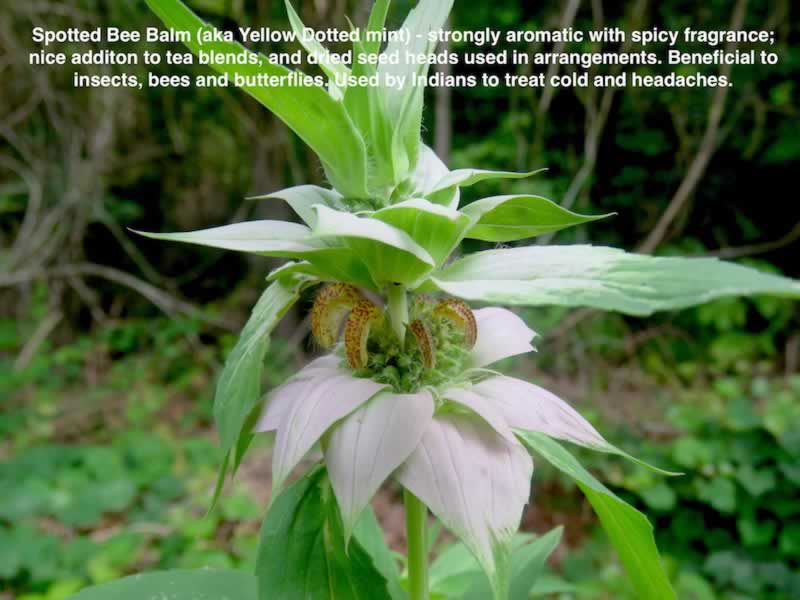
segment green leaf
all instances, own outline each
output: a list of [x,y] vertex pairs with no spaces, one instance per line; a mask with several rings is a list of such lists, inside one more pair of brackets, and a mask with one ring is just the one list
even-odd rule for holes
[[261,220],[236,223],[207,229],[186,232],[166,233],[155,233],[139,231],[134,232],[152,239],[181,242],[235,251],[255,253],[271,256],[288,257],[299,257],[319,249],[320,245],[314,240],[310,239],[311,231],[307,226],[289,222],[273,220]]
[[[372,168],[370,174],[371,178],[369,182],[371,189],[388,190],[394,187],[408,172],[410,165],[407,155],[403,152],[395,153],[393,145],[394,141],[394,124],[387,111],[385,98],[380,87],[368,85],[349,86],[344,95],[344,104],[349,115],[364,138],[370,142],[367,147]],[[372,76],[375,72],[375,65],[355,63],[353,67],[353,75],[357,77]],[[357,54],[364,55],[369,53],[360,42],[355,42]]]
[[656,600],[677,598],[665,573],[654,538],[652,526],[644,515],[621,500],[583,468],[575,458],[554,440],[541,433],[517,431],[518,438],[531,450],[539,454],[554,466],[574,479],[592,505],[628,573],[638,597]]
[[269,345],[269,336],[276,325],[298,298],[300,286],[288,287],[280,282],[274,282],[262,294],[242,332],[236,345],[226,360],[224,367],[217,384],[214,402],[214,413],[221,442],[224,451],[230,451],[238,441],[248,417],[261,399],[261,383],[264,359]]
[[375,567],[386,580],[389,594],[392,600],[404,600],[408,598],[408,594],[401,587],[397,561],[392,551],[386,544],[383,531],[378,522],[373,511],[368,507],[362,514],[353,531],[353,535],[371,558]]
[[70,600],[135,600],[168,598],[172,600],[257,600],[255,575],[244,571],[226,570],[198,569],[196,570],[175,570],[137,574],[109,583],[88,588],[70,597]]
[[[317,153],[333,186],[346,196],[359,198],[368,197],[366,145],[345,110],[344,106],[320,87],[291,84],[284,78],[282,85],[245,85],[241,87],[280,118],[307,144]],[[213,66],[218,72],[229,75],[233,84],[236,75],[252,78],[260,76],[286,78],[293,72],[283,66],[271,63],[262,55],[256,55],[235,42],[211,41],[198,44],[198,31],[213,32],[214,28],[203,22],[179,0],[146,0],[149,6],[167,26],[174,30],[188,32],[192,40],[186,44],[196,55],[201,50],[236,56],[236,60]],[[241,58],[245,64],[236,64]]]
[[457,169],[446,174],[441,178],[430,186],[425,195],[435,202],[448,195],[454,190],[463,187],[471,186],[482,181],[497,179],[518,179],[530,177],[539,173],[547,169],[541,169],[529,172],[521,172],[497,171],[478,169]]
[[372,218],[385,222],[405,232],[418,244],[427,251],[438,265],[443,264],[459,243],[470,224],[470,218],[450,208],[429,202],[423,199],[416,198],[395,204],[371,214]]
[[317,221],[313,230],[314,237],[325,239],[337,239],[344,242],[367,266],[373,280],[380,284],[388,282],[410,283],[425,275],[434,267],[435,261],[427,251],[413,240],[407,233],[375,218],[358,217],[350,213],[335,211],[323,206],[316,206]]
[[420,0],[416,7],[410,11],[401,29],[409,33],[402,41],[398,39],[388,44],[384,53],[390,56],[397,53],[400,58],[397,64],[380,64],[378,72],[384,82],[387,74],[405,78],[406,84],[402,89],[390,88],[380,88],[386,100],[387,114],[395,116],[396,155],[402,150],[409,165],[415,165],[419,156],[420,136],[424,87],[410,85],[411,79],[414,75],[425,76],[429,68],[429,64],[415,64],[411,61],[403,60],[407,52],[413,55],[420,55],[431,50],[427,38],[429,31],[443,29],[453,4],[453,0]]
[[663,258],[633,254],[612,248],[576,245],[528,247],[480,252],[466,257],[441,270],[432,281],[441,291],[470,300],[501,304],[534,305],[586,306],[646,317],[656,311],[684,308],[724,296],[768,294],[800,298],[800,282],[711,258]]
[[508,195],[485,198],[472,203],[462,208],[461,212],[470,216],[476,224],[467,232],[466,237],[491,242],[509,242],[540,235],[604,218],[611,215],[600,215],[596,216],[582,215],[569,211],[542,197],[530,195]]
[[342,90],[335,85],[336,74],[346,76],[350,75],[350,69],[342,63],[332,61],[330,52],[319,42],[312,38],[305,36],[305,26],[289,0],[285,0],[285,5],[290,24],[298,40],[303,46],[309,55],[314,56],[314,61],[330,79],[329,91],[331,91],[334,98],[341,99],[343,95]]
[[[508,600],[528,600],[531,590],[544,570],[547,559],[559,544],[563,531],[563,527],[558,527],[531,542],[516,549],[512,555],[511,578]],[[459,598],[463,600],[483,600],[492,596],[488,581],[484,577],[464,595]]]
[[288,203],[292,209],[309,227],[313,227],[316,221],[316,214],[312,207],[319,204],[335,209],[342,208],[342,196],[338,192],[313,185],[299,185],[268,194],[247,198],[251,200],[280,199]]
[[[390,0],[376,0],[370,13],[367,25],[367,31],[378,33],[382,32],[385,26],[386,19],[390,3]],[[365,35],[365,41],[363,47],[364,51],[370,54],[377,54],[380,50],[380,40],[367,41]]]
[[346,550],[340,517],[324,469],[318,468],[288,488],[274,500],[263,523],[257,559],[258,592],[260,600],[309,600],[391,600],[386,581],[359,542],[358,537],[352,538]]

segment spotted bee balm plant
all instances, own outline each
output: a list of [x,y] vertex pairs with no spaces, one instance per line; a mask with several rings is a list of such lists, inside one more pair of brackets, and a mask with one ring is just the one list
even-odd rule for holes
[[[250,51],[231,41],[205,42],[203,48],[232,58],[214,67],[228,75],[278,77],[285,85],[244,87],[302,138],[318,155],[331,188],[301,185],[264,196],[286,201],[303,223],[261,220],[184,233],[144,234],[151,237],[290,259],[269,275],[268,284],[227,361],[217,384],[214,411],[225,456],[215,496],[240,463],[254,434],[274,432],[273,497],[264,521],[255,574],[209,570],[166,572],[131,578],[83,593],[85,598],[142,598],[162,592],[172,598],[349,599],[526,598],[560,536],[560,529],[535,539],[516,533],[529,498],[534,454],[575,479],[595,510],[640,598],[674,598],[646,518],[593,478],[559,442],[563,441],[640,462],[608,443],[580,414],[548,390],[491,369],[498,360],[532,351],[535,333],[513,312],[495,305],[591,307],[644,316],[659,310],[678,309],[725,296],[751,294],[800,295],[800,282],[712,259],[656,258],[595,246],[521,246],[453,256],[463,238],[498,243],[519,241],[602,218],[573,213],[537,195],[497,196],[462,205],[459,189],[488,179],[528,177],[534,174],[467,169],[451,170],[421,141],[422,87],[340,86],[353,77],[426,76],[427,66],[369,59],[381,54],[381,44],[366,33],[383,31],[389,1],[377,0],[365,29],[356,36],[352,68],[325,59],[327,50],[315,41],[304,42],[330,80],[327,88],[299,85],[288,69],[262,58],[254,65]],[[316,287],[311,317],[312,335],[326,353],[264,396],[260,380],[271,331],[302,292]],[[404,489],[408,554],[399,561],[388,548],[369,505],[380,486],[391,479]],[[404,21],[408,41],[389,41],[383,55],[430,52],[426,32],[443,28],[453,1],[421,0]],[[178,0],[147,0],[157,15],[173,30],[194,32],[188,47],[198,52],[197,33],[212,30]],[[447,551],[429,567],[428,510],[470,551],[456,568]],[[286,480],[316,445],[323,459],[288,487]],[[289,21],[299,38],[304,26],[288,2]]]

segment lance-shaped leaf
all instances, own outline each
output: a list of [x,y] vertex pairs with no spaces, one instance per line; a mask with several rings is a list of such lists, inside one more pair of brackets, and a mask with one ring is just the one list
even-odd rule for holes
[[510,543],[519,524],[524,506],[528,501],[533,464],[524,449],[516,443],[512,444],[479,419],[467,415],[443,414],[434,418],[417,448],[396,474],[400,483],[426,504],[436,516],[470,548],[491,581],[496,598],[506,598],[509,582]]
[[[212,64],[213,69],[229,76],[234,84],[237,76],[244,78],[242,88],[269,109],[289,126],[318,155],[333,186],[347,196],[361,198],[368,197],[366,148],[364,142],[341,103],[320,87],[304,85],[292,78],[292,71],[281,65],[271,63],[262,55],[256,55],[237,43],[221,41],[205,41],[201,45],[198,38],[200,34],[214,35],[214,28],[203,22],[179,0],[146,0],[149,6],[167,26],[177,31],[188,32],[192,39],[186,44],[196,55],[200,50],[216,52],[223,55],[232,55],[236,60]],[[254,80],[259,76],[276,78],[280,84],[264,85]]]
[[458,169],[447,173],[426,190],[426,196],[435,202],[444,197],[449,197],[453,190],[463,187],[471,186],[482,181],[497,179],[518,179],[530,177],[539,173],[547,169],[541,169],[529,172],[520,172],[498,171],[468,168],[470,169]]
[[564,473],[574,478],[592,505],[618,554],[639,597],[657,600],[675,600],[676,596],[663,568],[653,534],[653,528],[644,515],[620,499],[598,481],[568,452],[552,439],[541,433],[517,431],[519,438],[531,449]]
[[424,199],[414,198],[387,207],[372,214],[372,218],[385,222],[405,232],[432,256],[437,265],[442,264],[459,244],[470,224],[470,218],[454,210],[441,205],[431,203]]
[[288,488],[273,501],[262,526],[256,564],[259,600],[390,600],[386,581],[355,536],[346,547],[338,511],[323,469],[316,469]]
[[507,195],[491,197],[476,201],[461,208],[461,212],[470,216],[475,224],[468,231],[465,237],[492,242],[502,242],[515,241],[557,231],[610,216],[609,214],[595,216],[578,214],[563,208],[543,197],[532,195]]
[[421,391],[416,394],[395,394],[388,392],[382,392],[347,418],[332,431],[325,453],[326,463],[333,488],[336,494],[344,526],[345,538],[348,539],[362,513],[380,486],[394,470],[401,465],[415,448],[433,416],[434,402],[429,392]]
[[249,415],[261,400],[261,383],[264,359],[269,345],[269,337],[273,329],[299,296],[300,283],[291,288],[280,282],[274,282],[264,292],[256,305],[235,346],[227,358],[222,372],[217,383],[214,402],[214,414],[222,446],[225,451],[231,450],[238,440]]
[[290,25],[298,40],[309,54],[314,58],[314,63],[318,65],[331,81],[329,86],[329,90],[335,99],[340,100],[343,96],[343,90],[337,86],[335,82],[337,75],[347,77],[350,73],[350,69],[343,64],[332,59],[331,53],[319,42],[315,39],[305,35],[305,26],[289,0],[285,0],[285,5],[289,19]]
[[[387,190],[392,188],[405,177],[411,165],[405,152],[394,153],[394,124],[387,111],[385,96],[380,86],[366,85],[355,85],[347,87],[344,97],[344,103],[349,115],[364,138],[369,141],[367,148],[370,159],[370,189]],[[356,62],[353,66],[353,76],[358,77],[369,77],[375,75],[377,71],[374,64]],[[357,55],[365,55],[370,52],[363,47],[368,42],[356,41],[354,45]],[[380,9],[376,3],[373,11]]]
[[382,91],[386,97],[388,114],[398,116],[398,128],[395,133],[399,147],[406,153],[409,165],[414,165],[417,161],[419,153],[421,120],[424,88],[411,82],[413,75],[425,76],[429,68],[428,64],[420,64],[406,58],[407,54],[418,55],[428,52],[431,48],[428,39],[428,32],[443,29],[453,4],[453,0],[420,0],[416,7],[410,11],[402,27],[409,35],[389,43],[385,51],[386,55],[391,56],[397,53],[400,59],[396,64],[384,64],[379,66],[378,73],[383,77],[389,74],[405,80],[405,85],[400,89],[383,87]]
[[437,273],[432,282],[444,292],[467,299],[491,303],[529,305],[585,306],[643,316],[660,310],[679,309],[727,296],[766,294],[800,298],[800,282],[711,258],[693,258],[653,257],[629,253],[613,248],[577,245],[530,247],[480,252],[461,259]]
[[256,576],[246,571],[206,569],[194,569],[192,570],[171,570],[137,574],[105,584],[88,588],[69,598],[73,600],[135,600],[165,598],[172,600],[257,600]]
[[[314,268],[305,273],[321,280],[341,281],[376,290],[377,286],[369,272],[370,263],[362,253],[348,246],[340,245],[344,242],[335,238],[317,239],[313,237],[310,229],[303,225],[281,221],[264,220],[239,223],[197,231],[174,233],[159,233],[137,232],[144,236],[156,239],[189,243],[224,249],[254,253],[262,255],[308,260]],[[291,196],[296,202],[297,208],[305,213],[304,200],[297,198],[302,194],[293,192]],[[289,273],[288,269],[280,274],[285,276]]]
[[[390,0],[376,0],[371,10],[367,25],[367,31],[376,34],[381,34],[384,28],[390,3]],[[377,54],[380,50],[380,38],[370,39],[368,35],[364,35],[363,51],[369,54]]]
[[413,282],[427,273],[435,266],[435,261],[427,251],[413,240],[407,233],[380,220],[372,218],[359,217],[350,213],[335,211],[323,206],[316,206],[317,220],[312,235],[322,239],[335,239],[341,241],[357,253],[366,264],[373,280],[379,283],[391,282],[406,283]]
[[342,196],[338,192],[313,185],[299,185],[271,193],[248,198],[252,200],[281,199],[288,203],[292,209],[309,227],[313,227],[316,221],[316,214],[312,207],[319,204],[335,209],[343,209]]
[[618,455],[663,475],[680,475],[660,469],[632,456],[606,441],[584,417],[563,400],[547,390],[523,380],[504,376],[496,376],[484,380],[471,387],[472,392],[485,398],[493,404],[501,413],[505,422],[512,428],[539,432],[558,439],[565,440],[598,451]]
[[311,231],[308,227],[291,222],[271,220],[260,220],[232,224],[206,229],[187,232],[159,233],[136,231],[136,233],[153,239],[182,242],[229,250],[256,253],[264,255],[286,257],[301,257],[306,253],[322,248],[318,241],[311,239]]

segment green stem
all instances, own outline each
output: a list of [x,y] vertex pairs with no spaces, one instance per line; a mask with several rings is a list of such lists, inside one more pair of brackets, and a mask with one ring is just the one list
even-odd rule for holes
[[406,329],[409,319],[408,299],[405,287],[400,284],[389,284],[386,291],[387,295],[388,307],[387,311],[392,329],[402,346],[404,342]]
[[408,490],[404,490],[404,498],[406,517],[406,527],[407,537],[409,588],[410,600],[429,600],[428,586],[427,542],[425,533],[427,510],[425,505]]

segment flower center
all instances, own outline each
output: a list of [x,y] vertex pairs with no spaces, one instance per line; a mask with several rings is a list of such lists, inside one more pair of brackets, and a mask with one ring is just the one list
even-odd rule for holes
[[322,289],[315,301],[312,311],[312,333],[319,344],[327,348],[334,347],[344,322],[344,352],[348,364],[356,376],[369,378],[388,385],[397,393],[413,393],[426,386],[437,386],[458,380],[468,366],[469,352],[476,340],[477,332],[475,318],[471,310],[464,302],[454,299],[435,300],[425,295],[417,295],[411,303],[410,322],[403,340],[398,339],[383,311],[354,287],[346,284],[332,284]]

